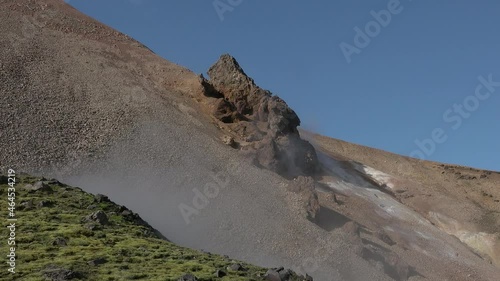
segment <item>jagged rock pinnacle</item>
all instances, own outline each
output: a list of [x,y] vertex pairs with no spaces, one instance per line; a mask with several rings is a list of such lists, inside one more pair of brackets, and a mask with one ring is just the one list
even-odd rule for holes
[[[241,131],[246,143],[250,140],[256,151],[256,157],[258,164],[284,175],[291,176],[306,174],[313,174],[318,164],[315,149],[306,141],[301,139],[297,128],[300,124],[300,120],[296,113],[279,96],[273,96],[271,92],[263,89],[256,85],[253,79],[246,74],[234,57],[224,53],[219,59],[207,72],[210,78],[208,81],[203,80],[205,89],[211,89],[204,95],[214,97],[220,97],[216,104],[213,114],[216,118],[225,123],[235,123],[233,130]],[[263,123],[266,129],[262,131]]]

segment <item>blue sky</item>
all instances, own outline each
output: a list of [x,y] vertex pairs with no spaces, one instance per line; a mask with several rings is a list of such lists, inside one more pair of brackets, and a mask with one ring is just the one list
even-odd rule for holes
[[332,137],[397,153],[432,160],[500,171],[500,82],[500,65],[499,61],[500,39],[498,35],[500,1],[436,1],[412,0],[319,1],[181,0],[162,1],[158,0],[69,0],[70,4],[81,11],[139,40],[161,56],[201,74],[224,53],[232,54],[257,84],[283,98],[298,114],[302,121],[302,127]]

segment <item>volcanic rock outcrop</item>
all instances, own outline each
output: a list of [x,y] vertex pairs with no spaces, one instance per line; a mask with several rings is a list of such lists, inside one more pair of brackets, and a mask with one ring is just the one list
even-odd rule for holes
[[319,201],[315,186],[315,182],[313,178],[309,177],[300,176],[289,182],[288,189],[293,192],[300,194],[303,204],[304,202],[304,207],[307,213],[307,217],[312,220],[314,220],[319,212],[321,207]]
[[204,95],[218,99],[214,103],[212,114],[218,120],[227,124],[230,129],[236,133],[235,138],[244,150],[255,152],[256,164],[274,171],[286,177],[293,177],[301,175],[313,175],[317,169],[318,165],[317,155],[312,145],[301,138],[297,128],[300,124],[300,119],[292,109],[279,96],[273,96],[271,92],[263,89],[256,85],[253,79],[247,76],[236,60],[228,54],[224,54],[207,72],[211,79],[207,80],[201,76],[200,80],[204,88]]

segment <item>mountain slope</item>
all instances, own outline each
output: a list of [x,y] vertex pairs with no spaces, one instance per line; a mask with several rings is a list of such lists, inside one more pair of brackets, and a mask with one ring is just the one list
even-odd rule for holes
[[[318,276],[341,278],[337,268],[346,268],[343,263],[356,267],[358,276],[374,276],[381,280],[388,280],[353,253],[347,243],[333,243],[326,249],[322,241],[341,240],[340,234],[333,235],[324,232],[308,220],[303,210],[300,196],[286,190],[289,181],[272,172],[256,167],[246,155],[222,143],[223,132],[218,128],[222,125],[209,114],[211,107],[198,76],[157,56],[133,40],[81,14],[61,1],[52,0],[38,1],[0,1],[1,24],[0,55],[2,62],[0,96],[2,104],[7,105],[0,113],[1,119],[7,121],[0,124],[0,165],[2,169],[13,167],[19,170],[57,178],[91,192],[106,194],[137,212],[170,240],[179,244],[222,254],[260,265],[292,267],[303,273],[310,272]],[[199,198],[201,192],[217,187],[209,198]],[[185,215],[186,206],[194,211]]]
[[47,175],[81,187],[88,192],[105,194],[138,213],[171,241],[181,245],[223,254],[262,266],[285,266],[303,274],[308,273],[318,280],[493,280],[499,275],[495,236],[498,232],[498,174],[413,160],[380,151],[298,131],[300,120],[284,101],[257,86],[231,56],[224,55],[209,69],[209,80],[157,56],[138,42],[80,13],[59,0],[0,1],[0,102],[4,107],[0,116],[0,168],[4,170],[11,167],[39,175]]
[[[76,166],[80,157],[93,157],[95,152],[110,146],[114,140],[123,136],[126,131],[131,129],[133,122],[162,112],[164,116],[176,119],[168,112],[176,109],[175,99],[181,97],[184,84],[197,77],[190,71],[159,58],[136,41],[83,15],[61,1],[1,1],[2,25],[1,53],[2,61],[0,70],[2,75],[1,101],[7,108],[1,112],[3,121],[0,130],[3,138],[10,139],[10,147],[1,146],[1,152],[4,157],[2,167],[9,161],[24,161],[20,165],[40,170],[44,167],[63,168],[69,160]],[[171,110],[165,110],[161,105],[167,103],[171,106]],[[20,124],[27,127],[18,130]],[[166,101],[164,95],[170,95]],[[37,123],[31,122],[36,117]]]
[[[419,212],[425,217],[455,236],[464,235],[458,232],[489,233],[494,236],[498,234],[500,227],[500,191],[498,187],[500,183],[500,172],[479,170],[472,168],[413,159],[386,152],[316,135],[313,137],[317,146],[331,152],[336,158],[346,162],[350,162],[359,167],[360,162],[364,167],[361,172],[369,175],[367,176],[373,179],[377,177],[376,171],[380,171],[378,176],[385,174],[386,179],[381,181],[390,181],[389,185],[393,185],[389,189],[399,201]],[[494,263],[500,264],[500,248],[497,237],[495,245],[491,246],[493,252],[486,255],[492,258]],[[450,229],[446,225],[453,221],[459,224],[458,229]],[[385,183],[378,182],[379,187]]]

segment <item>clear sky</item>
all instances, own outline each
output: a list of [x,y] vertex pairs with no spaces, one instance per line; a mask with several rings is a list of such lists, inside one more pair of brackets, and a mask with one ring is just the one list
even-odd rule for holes
[[324,0],[302,1],[198,0],[68,0],[70,4],[81,11],[142,42],[159,55],[199,73],[205,73],[209,66],[223,53],[229,53],[235,57],[246,72],[260,86],[283,98],[298,114],[302,121],[302,127],[328,136],[393,152],[432,160],[500,171],[500,37],[498,31],[500,24],[500,1],[474,1],[389,0],[339,1]]

